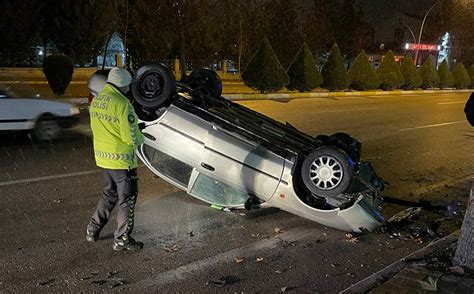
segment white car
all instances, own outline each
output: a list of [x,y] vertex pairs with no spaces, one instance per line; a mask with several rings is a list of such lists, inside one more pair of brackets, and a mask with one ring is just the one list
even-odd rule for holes
[[79,109],[71,104],[35,98],[17,98],[14,94],[7,90],[0,90],[0,131],[12,131],[27,130],[31,131],[35,137],[40,140],[50,140],[55,138],[59,135],[62,128],[71,128],[78,120]]
[[[162,65],[149,65],[141,68],[134,74],[130,96],[142,124],[145,143],[139,147],[138,155],[148,168],[160,177],[191,195],[208,203],[224,207],[253,209],[267,207],[275,207],[339,230],[359,232],[374,231],[384,220],[378,210],[381,199],[380,193],[384,186],[383,180],[377,176],[369,163],[360,161],[361,143],[346,134],[313,137],[299,131],[288,123],[284,124],[221,97],[222,85],[216,73],[205,69],[195,70],[190,76],[177,83],[169,69]],[[105,82],[107,72],[98,72],[90,79],[89,88],[94,95],[100,92]]]

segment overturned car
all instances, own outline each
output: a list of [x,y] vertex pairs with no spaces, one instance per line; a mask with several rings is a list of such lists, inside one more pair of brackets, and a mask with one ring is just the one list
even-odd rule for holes
[[[275,207],[333,228],[356,232],[373,231],[384,221],[378,206],[382,200],[380,193],[384,188],[384,181],[377,176],[369,162],[360,161],[361,144],[355,139],[343,133],[313,137],[299,131],[288,123],[283,124],[222,97],[222,84],[217,74],[209,69],[197,69],[178,83],[169,69],[161,64],[145,65],[135,72],[129,96],[140,120],[146,125],[143,131],[145,141],[138,151],[138,155],[149,169],[168,182],[184,190],[189,194],[208,203],[230,208],[241,208],[252,209],[268,207]],[[90,78],[89,87],[93,95],[102,91],[108,71],[98,71]]]

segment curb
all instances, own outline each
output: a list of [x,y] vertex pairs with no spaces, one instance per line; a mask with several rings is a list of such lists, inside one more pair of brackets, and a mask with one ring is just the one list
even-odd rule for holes
[[[259,100],[273,100],[277,101],[281,100],[283,101],[297,99],[320,98],[343,97],[375,96],[402,95],[434,94],[441,93],[469,93],[474,91],[471,89],[465,89],[461,90],[426,90],[404,91],[400,90],[392,91],[370,91],[356,92],[358,91],[350,92],[323,92],[301,93],[284,93],[262,94],[223,94],[223,97],[229,100],[234,101]],[[86,104],[88,100],[87,98],[65,98],[64,100],[74,104]]]
[[247,100],[282,100],[306,98],[316,98],[339,97],[375,96],[400,95],[436,94],[437,93],[469,93],[474,91],[474,90],[470,89],[463,89],[461,90],[418,90],[406,91],[402,90],[388,91],[364,91],[342,92],[321,92],[299,93],[284,93],[262,94],[223,94],[224,97],[232,101]]
[[457,230],[449,235],[437,240],[418,250],[404,257],[379,271],[371,275],[351,286],[339,292],[341,294],[364,293],[372,289],[381,281],[387,280],[392,277],[407,265],[406,260],[425,255],[430,252],[435,250],[438,248],[454,242],[458,239],[461,230]]

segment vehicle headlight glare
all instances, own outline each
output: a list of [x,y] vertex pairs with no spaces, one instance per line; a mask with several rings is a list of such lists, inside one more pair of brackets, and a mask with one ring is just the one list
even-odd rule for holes
[[71,115],[78,115],[80,112],[79,108],[75,107],[71,107],[70,110]]

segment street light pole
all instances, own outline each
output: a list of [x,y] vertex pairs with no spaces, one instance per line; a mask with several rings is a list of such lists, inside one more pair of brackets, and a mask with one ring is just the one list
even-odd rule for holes
[[406,24],[404,24],[407,28],[411,34],[412,35],[414,44],[416,44],[416,38],[414,33],[412,29]]
[[432,10],[439,2],[439,0],[437,0],[430,8],[425,15],[422,22],[419,34],[418,43],[417,42],[418,46],[417,45],[414,61],[416,67],[417,63],[417,62],[419,50],[419,44],[420,46],[422,34],[425,22],[427,18],[427,17]]

